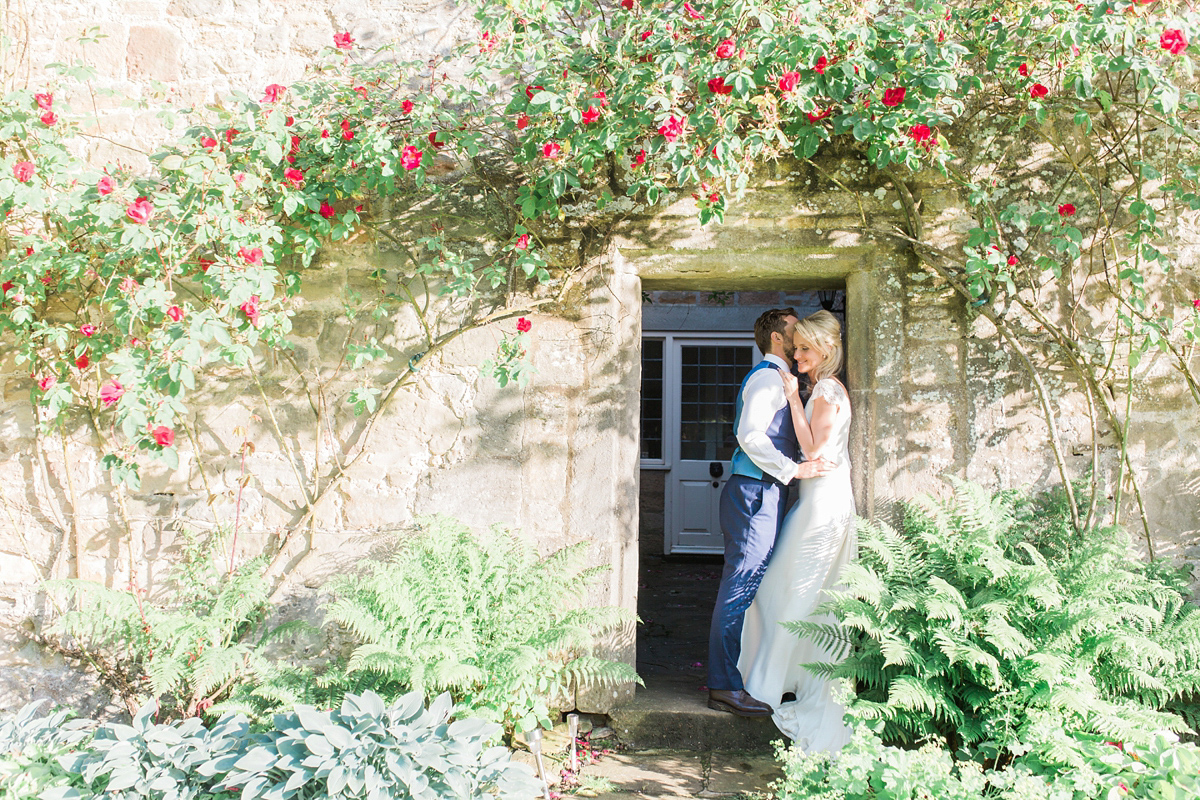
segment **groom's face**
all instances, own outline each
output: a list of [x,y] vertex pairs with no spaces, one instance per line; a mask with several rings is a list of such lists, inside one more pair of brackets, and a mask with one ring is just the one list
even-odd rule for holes
[[795,326],[798,321],[797,317],[788,315],[785,319],[785,327],[782,336],[782,346],[785,360],[789,362],[793,360],[795,348],[794,341],[794,334]]

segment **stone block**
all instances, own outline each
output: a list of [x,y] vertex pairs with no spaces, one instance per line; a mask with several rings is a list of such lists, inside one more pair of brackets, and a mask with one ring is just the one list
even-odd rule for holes
[[[116,22],[99,22],[91,18],[75,18],[61,21],[55,40],[55,59],[68,64],[80,61],[94,68],[101,77],[112,80],[124,80],[127,75],[126,67],[129,32],[126,25]],[[80,40],[85,31],[92,33],[85,42]],[[79,111],[87,107],[80,106]]]
[[179,80],[181,73],[180,65],[183,41],[175,30],[164,26],[134,26],[129,29],[127,53],[128,76],[131,80],[171,82]]
[[916,344],[905,350],[906,369],[905,370],[906,382],[919,387],[928,387],[936,385],[955,385],[961,383],[963,376],[960,366],[961,346],[956,340],[929,344]]
[[603,778],[621,792],[638,793],[652,797],[692,797],[700,794],[704,787],[703,780],[704,769],[699,753],[677,751],[665,753],[608,754],[597,763],[587,766],[585,774],[591,777]]
[[760,753],[734,753],[715,751],[712,756],[706,788],[709,793],[720,794],[730,794],[769,793],[771,783],[783,777],[782,765],[771,755]]

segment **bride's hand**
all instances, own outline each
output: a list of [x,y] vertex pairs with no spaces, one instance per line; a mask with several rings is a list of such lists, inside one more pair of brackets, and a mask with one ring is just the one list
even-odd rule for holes
[[800,402],[799,391],[799,383],[798,378],[790,373],[781,372],[785,396],[789,403],[794,405]]

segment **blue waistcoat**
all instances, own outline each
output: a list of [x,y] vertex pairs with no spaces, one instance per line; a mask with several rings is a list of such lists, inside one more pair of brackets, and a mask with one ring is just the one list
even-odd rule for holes
[[[796,461],[798,454],[798,444],[795,434],[789,405],[785,404],[782,409],[778,410],[766,430],[767,436],[778,450],[786,457]],[[731,474],[746,476],[757,479],[764,479],[764,473],[739,446],[735,450],[731,460]],[[736,400],[734,427],[735,436],[738,429],[743,406],[743,393],[749,377],[759,370],[766,368],[782,369],[776,364],[764,359],[751,370],[741,384]],[[767,475],[768,480],[774,480],[774,476]]]

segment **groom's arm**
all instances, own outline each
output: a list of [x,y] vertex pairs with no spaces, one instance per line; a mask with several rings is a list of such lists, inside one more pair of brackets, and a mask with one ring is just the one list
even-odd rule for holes
[[788,405],[782,381],[776,369],[761,369],[750,376],[742,393],[743,404],[738,427],[735,433],[739,446],[755,465],[784,484],[788,483],[796,477],[801,465],[779,451],[767,435],[767,429],[776,413]]

